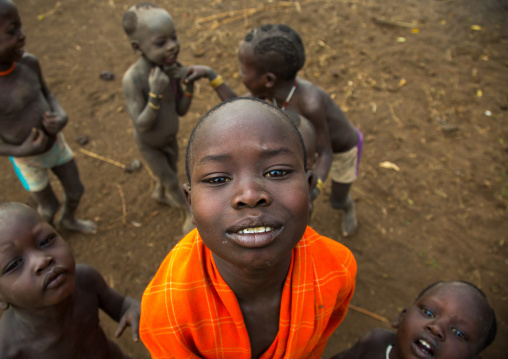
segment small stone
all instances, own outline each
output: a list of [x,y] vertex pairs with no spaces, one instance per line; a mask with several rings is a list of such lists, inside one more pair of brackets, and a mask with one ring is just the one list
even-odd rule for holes
[[82,146],[87,145],[89,141],[89,137],[85,135],[78,135],[75,140],[76,140],[76,142]]
[[115,80],[116,75],[111,72],[105,70],[100,73],[100,79],[107,81],[111,81]]
[[135,172],[135,171],[139,170],[142,166],[141,162],[139,160],[135,160],[130,163],[130,164],[126,166],[125,171],[129,173]]

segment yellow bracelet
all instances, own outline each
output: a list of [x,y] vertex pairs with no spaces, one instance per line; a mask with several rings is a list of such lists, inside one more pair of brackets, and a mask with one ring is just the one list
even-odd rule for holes
[[148,104],[151,108],[155,110],[159,110],[160,109],[160,105],[156,106],[158,105],[155,105],[149,101]]
[[188,98],[192,98],[193,97],[193,93],[191,92],[189,92],[185,90],[183,92],[184,96]]
[[323,192],[324,184],[322,180],[320,179],[318,179],[316,185],[316,187],[319,191],[321,193]]
[[163,95],[157,95],[151,92],[149,92],[149,96],[153,98],[159,98],[159,99],[163,98]]
[[214,88],[214,89],[220,86],[224,83],[224,81],[221,75],[219,75],[214,78],[214,79],[209,82],[212,88]]

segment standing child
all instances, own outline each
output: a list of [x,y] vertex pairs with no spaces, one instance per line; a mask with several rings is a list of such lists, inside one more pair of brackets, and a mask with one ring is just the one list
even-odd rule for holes
[[239,98],[224,102],[207,113],[196,126],[188,142],[186,161],[188,181],[184,188],[196,229],[185,236],[169,253],[143,295],[140,336],[153,358],[320,358],[329,337],[344,318],[355,287],[356,263],[351,252],[340,243],[321,236],[307,226],[311,172],[306,170],[305,148],[300,133],[281,110],[266,102],[250,98]]
[[185,115],[190,107],[193,90],[193,83],[189,82],[184,91],[181,86],[180,79],[186,70],[177,60],[180,48],[173,20],[168,12],[151,3],[139,3],[128,10],[123,17],[123,28],[129,38],[132,48],[141,55],[138,61],[129,68],[123,77],[123,87],[129,113],[134,125],[135,140],[143,157],[158,180],[152,196],[156,201],[185,210],[184,229],[185,234],[193,228],[189,212],[178,181],[177,172],[178,149],[177,134],[179,127],[179,116]]
[[434,283],[422,291],[412,305],[401,312],[393,325],[397,329],[397,333],[384,329],[377,329],[370,332],[358,341],[352,348],[333,357],[332,359],[405,359],[414,358],[475,359],[479,358],[478,354],[491,344],[496,336],[497,328],[495,313],[489,304],[484,293],[471,283],[460,281]]
[[48,173],[49,168],[57,176],[61,183],[65,194],[63,209],[58,224],[68,229],[88,233],[96,233],[96,226],[93,222],[76,219],[75,214],[84,191],[72,151],[65,141],[61,132],[69,119],[57,100],[49,90],[42,75],[39,61],[32,55],[23,52],[26,38],[21,27],[21,21],[16,7],[11,0],[0,0],[0,94],[0,140],[0,155],[9,156],[16,173],[26,190],[30,191],[38,205],[38,211],[49,223],[54,224],[54,218],[60,205],[50,185]]
[[[326,178],[330,170],[332,181],[332,191],[330,199],[332,207],[344,211],[342,230],[343,236],[351,236],[356,231],[357,222],[354,202],[350,194],[350,186],[356,180],[363,142],[362,134],[348,120],[340,108],[323,89],[308,81],[296,76],[305,63],[305,50],[300,36],[289,26],[267,24],[249,32],[241,43],[238,54],[240,65],[240,75],[244,84],[250,92],[250,96],[267,100],[284,109],[291,110],[304,116],[314,125],[317,138],[317,150],[318,156],[314,172],[317,177],[315,186],[321,192]],[[205,66],[190,66],[185,79],[190,82],[206,76],[222,100],[237,96],[213,70]]]
[[119,323],[115,336],[119,337],[128,325],[132,326],[134,340],[138,341],[138,329],[140,310],[139,301],[121,295],[108,286],[101,275],[94,269],[86,265],[75,265],[74,258],[68,245],[51,226],[32,209],[20,203],[0,203],[0,309],[4,311],[0,319],[0,357],[5,359],[16,358],[92,358],[115,359],[126,358],[116,344],[108,340],[99,325],[99,308],[103,310],[112,318]]

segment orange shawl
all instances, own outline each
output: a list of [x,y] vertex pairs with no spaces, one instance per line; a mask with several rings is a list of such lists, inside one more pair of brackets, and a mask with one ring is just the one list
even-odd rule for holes
[[[234,293],[222,278],[214,262],[211,251],[205,246],[197,230],[193,230],[180,241],[166,257],[153,279],[146,289],[142,299],[140,330],[141,339],[154,358],[220,358],[251,359],[250,342],[239,305]],[[344,318],[355,287],[356,262],[350,250],[341,244],[319,235],[308,226],[303,237],[293,251],[291,264],[283,289],[278,334],[270,347],[260,358],[320,358],[329,337]]]

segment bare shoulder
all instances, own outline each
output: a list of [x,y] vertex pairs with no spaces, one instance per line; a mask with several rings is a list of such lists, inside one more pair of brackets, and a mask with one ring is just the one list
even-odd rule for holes
[[24,65],[35,71],[40,72],[40,64],[38,60],[35,55],[26,52],[18,63],[19,64]]
[[102,287],[105,285],[105,281],[103,277],[97,270],[90,266],[86,264],[76,264],[76,274],[75,281],[76,289],[83,290],[90,293],[90,294],[95,293]]
[[123,86],[134,86],[148,80],[149,69],[145,68],[144,63],[140,59],[138,61],[131,65],[127,71],[124,74],[122,81]]

